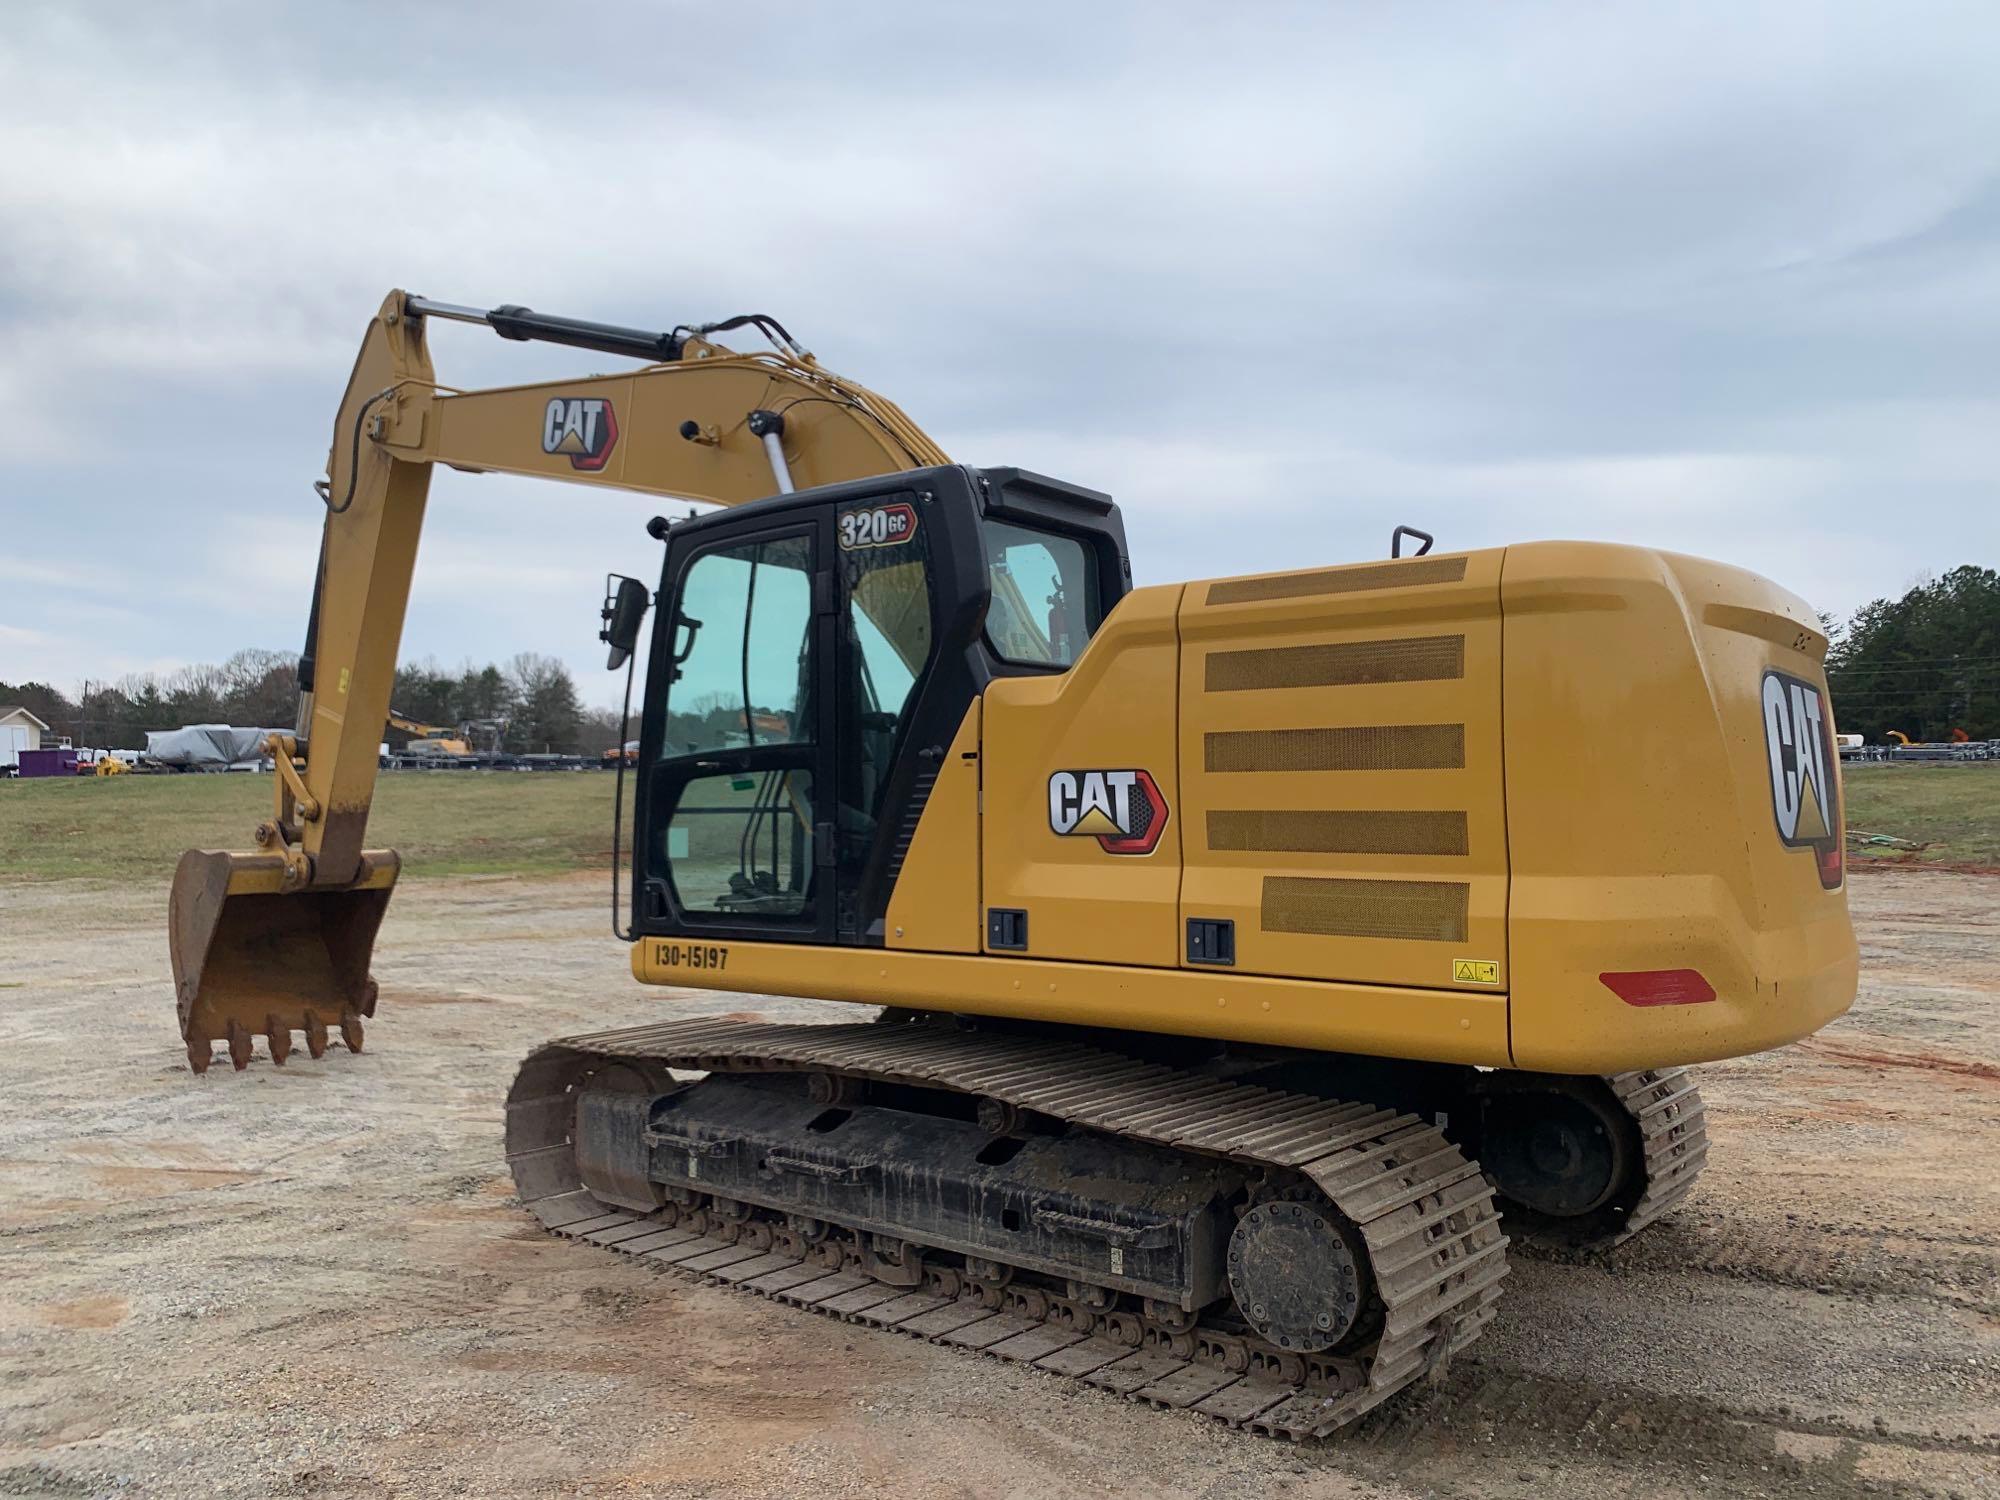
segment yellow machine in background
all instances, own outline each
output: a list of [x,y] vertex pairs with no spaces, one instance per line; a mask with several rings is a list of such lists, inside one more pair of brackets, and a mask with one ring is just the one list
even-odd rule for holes
[[422,741],[426,748],[443,755],[464,757],[472,754],[473,750],[466,733],[463,729],[431,725],[391,711],[386,720],[389,726],[407,733],[416,741]]
[[[796,1028],[702,1018],[554,1042],[526,1060],[509,1101],[508,1152],[522,1199],[550,1228],[844,1315],[983,1348],[1277,1434],[1327,1432],[1439,1366],[1494,1314],[1508,1230],[1591,1248],[1620,1243],[1686,1198],[1709,1149],[1700,1097],[1681,1065],[1783,1044],[1842,1012],[1856,986],[1823,635],[1804,601],[1741,569],[1634,547],[1553,542],[1133,589],[1120,514],[1106,495],[1019,470],[955,467],[892,403],[824,370],[768,317],[663,334],[391,295],[371,326],[337,421],[298,735],[277,738],[278,800],[253,855],[188,852],[175,879],[170,920],[182,1030],[197,1073],[221,1039],[240,1069],[261,1034],[278,1062],[299,1030],[317,1055],[335,1023],[355,1049],[378,998],[368,958],[401,861],[362,843],[430,466],[513,472],[712,502],[723,512],[646,528],[664,550],[641,721],[629,928],[632,973],[647,982],[885,1006],[879,1022]],[[649,361],[629,374],[471,393],[434,383],[424,331],[438,317]],[[602,615],[614,667],[633,656],[651,590],[614,577]],[[743,356],[710,341],[724,327],[755,327],[775,350]]]

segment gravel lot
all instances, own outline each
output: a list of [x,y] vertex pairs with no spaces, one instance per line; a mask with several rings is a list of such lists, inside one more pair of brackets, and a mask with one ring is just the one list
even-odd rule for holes
[[[1437,1388],[1402,1398],[1337,1440],[1295,1448],[1127,1403],[1038,1373],[811,1316],[548,1237],[514,1203],[499,1148],[501,1099],[518,1057],[544,1037],[683,1013],[740,1011],[744,999],[642,989],[628,979],[597,879],[542,886],[504,878],[409,883],[398,892],[377,964],[384,999],[366,1054],[190,1076],[173,1025],[160,889],[108,893],[62,882],[0,890],[0,1495],[1290,1496],[2000,1496],[2000,878],[1913,871],[1857,874],[1852,895],[1865,949],[1863,995],[1851,1015],[1803,1045],[1702,1070],[1716,1144],[1704,1186],[1681,1212],[1606,1261],[1519,1260],[1498,1322]],[[758,1014],[854,1018],[853,1009],[770,1002]]]

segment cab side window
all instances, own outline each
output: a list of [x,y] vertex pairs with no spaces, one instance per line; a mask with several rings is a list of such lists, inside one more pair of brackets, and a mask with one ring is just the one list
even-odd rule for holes
[[988,519],[982,526],[991,596],[985,627],[991,649],[1007,661],[1031,666],[1068,668],[1082,651],[1101,619],[1096,572],[1089,548],[1075,538]]
[[789,537],[715,550],[699,556],[684,574],[674,635],[677,668],[669,690],[660,754],[665,757],[763,745],[810,743],[813,738],[806,701],[806,667],[811,608],[809,547],[803,538]]

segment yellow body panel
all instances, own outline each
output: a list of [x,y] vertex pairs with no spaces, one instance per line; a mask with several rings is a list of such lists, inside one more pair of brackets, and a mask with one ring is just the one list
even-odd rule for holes
[[983,926],[979,897],[980,847],[981,702],[973,702],[943,760],[907,852],[888,908],[885,941],[888,948],[973,953],[981,950]]
[[[1813,849],[1787,847],[1777,834],[1762,692],[1769,670],[1823,691],[1824,638],[1803,601],[1745,571],[1631,547],[1551,543],[1138,591],[1123,599],[1067,674],[996,681],[952,747],[952,763],[922,815],[892,910],[892,949],[966,944],[955,954],[735,943],[702,985],[1541,1071],[1611,1073],[1745,1054],[1809,1034],[1851,1003],[1857,961],[1843,888],[1823,889]],[[1145,768],[1169,801],[1168,824],[1152,854],[1125,857],[1052,829],[1047,801],[1052,772],[1086,768]],[[1715,998],[1694,1003],[1627,1003],[1603,976],[1695,970]],[[973,954],[967,934],[967,908],[1028,911],[1028,951]],[[1236,964],[1198,967],[1186,962],[1185,919],[1234,919]],[[633,973],[646,982],[686,984],[694,975],[667,962],[674,945],[645,941],[634,950]],[[976,830],[966,814],[973,764],[983,783]],[[1462,905],[1437,901],[1437,887],[1463,887]],[[982,758],[966,759],[976,725]]]
[[[1806,1035],[1845,1010],[1855,991],[1858,961],[1843,890],[1822,890],[1810,851],[1784,847],[1775,830],[1760,690],[1767,667],[1821,684],[1826,640],[1806,603],[1753,574],[1719,564],[1634,548],[1544,542],[1507,548],[1501,595],[1506,621],[1507,783],[1512,865],[1513,1050],[1518,1067],[1566,1071],[1598,1069],[1606,1056],[1630,1059],[1624,1066],[1695,1062],[1756,1051]],[[1713,1003],[1632,1007],[1598,980],[1602,971],[1695,968],[1718,993]]]
[[[1503,996],[1285,980],[1200,971],[1055,961],[1030,957],[929,954],[873,949],[734,942],[700,945],[681,940],[643,939],[632,947],[631,971],[641,982],[876,1004],[907,1005],[1072,1024],[1498,1066],[1507,1065],[1507,1006]],[[667,961],[675,950],[685,959],[697,947],[727,950],[719,968],[704,953],[702,968]]]
[[1506,987],[1507,828],[1502,796],[1500,551],[1373,565],[1189,585],[1181,613],[1181,809],[1186,863],[1181,904],[1184,917],[1234,920],[1237,968],[1256,973],[1428,987],[1453,985],[1454,963],[1477,961],[1483,989]]
[[[1002,679],[986,689],[983,732],[982,907],[1027,910],[1030,952],[1033,956],[1172,968],[1182,952],[1178,914],[1182,833],[1174,812],[1178,665],[1177,618],[1182,589],[1177,585],[1138,589],[1122,600],[1069,671],[1056,675]],[[1169,803],[1168,823],[1154,851],[1141,857],[1107,854],[1091,836],[1056,836],[1049,823],[1050,773],[1066,768],[1145,769],[1152,774]]]

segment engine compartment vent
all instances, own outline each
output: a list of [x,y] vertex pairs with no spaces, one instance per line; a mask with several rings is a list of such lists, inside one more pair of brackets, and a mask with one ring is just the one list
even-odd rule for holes
[[1266,931],[1328,936],[1450,942],[1463,942],[1467,935],[1470,887],[1467,883],[1357,879],[1331,879],[1267,876],[1262,885],[1261,928]]
[[1447,856],[1468,854],[1467,814],[1463,811],[1393,810],[1211,810],[1207,815],[1208,848],[1218,851],[1305,852]]
[[1355,592],[1463,581],[1467,559],[1461,555],[1445,557],[1422,557],[1384,563],[1216,582],[1209,585],[1204,601],[1210,606]]
[[1457,723],[1231,731],[1210,732],[1204,736],[1204,770],[1211,772],[1301,771],[1360,771],[1465,768],[1465,725]]
[[1204,689],[1217,692],[1463,679],[1465,672],[1465,636],[1459,634],[1209,652],[1204,661]]

